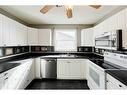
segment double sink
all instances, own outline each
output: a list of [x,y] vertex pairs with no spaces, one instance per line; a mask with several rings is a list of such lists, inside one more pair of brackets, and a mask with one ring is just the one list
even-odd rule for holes
[[74,58],[79,56],[72,54],[61,54],[59,55],[52,55],[42,56],[45,58],[49,58],[47,57],[51,58],[49,57],[54,58],[64,58],[62,57],[69,58]]

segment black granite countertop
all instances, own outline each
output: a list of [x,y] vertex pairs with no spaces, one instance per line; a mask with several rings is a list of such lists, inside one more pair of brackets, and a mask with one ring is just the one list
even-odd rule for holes
[[[13,64],[13,65],[8,62],[14,61],[18,61],[27,59],[40,57],[43,58],[48,58],[44,56],[51,55],[56,55],[67,54],[65,53],[61,52],[63,53],[58,52],[52,53],[54,52],[50,53],[52,52],[42,53],[37,53],[33,52],[35,53],[28,53],[16,56],[2,59],[0,59],[0,73],[6,71],[19,65],[21,64]],[[93,53],[88,52],[84,53],[75,52],[72,52],[68,54],[72,54],[75,56],[73,57],[60,57],[63,58],[72,58],[70,59],[75,58],[73,59],[78,58],[86,59],[95,60],[103,60],[103,57],[101,57]],[[50,58],[52,57],[47,57]]]
[[[31,58],[35,58],[39,57],[44,58],[52,58],[51,56],[54,56],[55,58],[72,58],[70,59],[80,58],[94,60],[103,60],[103,57],[101,56],[95,55],[97,54],[86,52],[88,53],[78,53],[80,52],[76,53],[76,52],[72,54],[70,53],[68,54],[73,55],[75,56],[66,57],[62,56],[64,57],[55,57],[56,56],[59,55],[65,55],[62,53],[53,53],[49,52],[51,53],[29,53],[25,54],[10,58],[11,59],[7,61],[13,61],[28,59]],[[52,55],[50,56],[48,55]],[[4,60],[6,61],[8,60]],[[50,57],[47,57],[48,56]]]
[[10,63],[6,62],[8,63],[1,63],[0,66],[0,73],[2,73],[15,67],[19,66],[21,63]]
[[127,86],[127,70],[126,69],[122,70],[121,69],[119,70],[106,70],[106,73],[110,74],[112,76]]
[[91,61],[102,68],[106,70],[109,69],[125,69],[125,68],[117,65],[110,62],[105,61],[101,59],[95,60],[91,60],[90,58],[90,62]]

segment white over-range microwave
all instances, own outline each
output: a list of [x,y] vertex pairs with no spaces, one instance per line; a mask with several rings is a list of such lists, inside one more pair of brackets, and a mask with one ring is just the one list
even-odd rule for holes
[[104,33],[100,35],[95,38],[95,48],[109,49],[114,50],[121,50],[122,48],[122,30],[114,30],[116,31],[104,32]]

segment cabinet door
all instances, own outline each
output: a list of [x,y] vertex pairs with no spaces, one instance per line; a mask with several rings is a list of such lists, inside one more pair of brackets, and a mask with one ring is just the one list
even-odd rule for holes
[[34,62],[35,66],[35,77],[39,79],[41,78],[40,69],[41,58],[35,58]]
[[10,45],[13,46],[17,46],[18,45],[17,41],[17,37],[16,33],[17,35],[16,31],[17,33],[16,28],[16,21],[12,20],[11,23],[10,36]]
[[125,10],[123,10],[121,11],[116,14],[117,18],[117,29],[124,29],[125,27]]
[[2,39],[4,46],[9,46],[10,42],[10,28],[11,26],[10,19],[4,16],[2,16],[2,29],[3,35],[2,33],[3,36],[2,37],[3,41]]
[[72,60],[74,61],[70,60],[70,62],[68,59],[67,63],[69,64],[69,78],[72,79],[80,79],[81,77],[81,67],[80,63],[76,60]]
[[86,60],[84,59],[58,59],[57,62],[57,78],[60,79],[86,79]]
[[[124,30],[123,39],[123,46],[126,50],[127,48],[127,31],[125,31]],[[127,28],[127,7],[125,10],[125,26],[126,24],[125,29],[126,30]]]
[[27,36],[28,32],[27,34],[28,30],[27,32],[27,26],[23,25],[22,26],[22,33],[21,31],[22,40],[21,44],[22,46],[27,45],[28,45],[27,40]]
[[28,44],[31,45],[38,45],[38,29],[34,28],[28,28]]
[[2,88],[4,79],[3,77],[0,77],[0,90]]
[[81,32],[81,46],[94,46],[94,42],[93,29],[91,28],[87,29],[83,29]]
[[50,46],[52,45],[52,41],[51,43],[52,39],[52,34],[51,29],[39,29],[38,31],[39,35],[38,33],[39,37],[39,45]]
[[63,59],[58,59],[57,62],[57,78],[60,79],[68,79],[70,77],[69,74],[69,64],[67,60]]
[[29,63],[26,63],[30,65],[27,67],[25,75],[23,80],[24,80],[22,83],[22,87],[18,89],[25,89],[34,78],[34,72],[33,65],[32,61],[29,61]]
[[16,23],[16,33],[15,31],[16,38],[16,42],[18,46],[22,46],[20,45],[24,46],[22,45],[27,45],[27,27],[17,22]]
[[0,46],[3,46],[2,41],[2,15],[0,13]]

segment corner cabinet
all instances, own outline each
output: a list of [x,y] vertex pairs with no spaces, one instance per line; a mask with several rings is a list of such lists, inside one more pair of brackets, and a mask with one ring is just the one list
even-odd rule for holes
[[38,37],[39,41],[38,39],[39,43],[37,44],[41,45],[46,46],[51,46],[52,44],[52,33],[51,29],[38,29],[38,34],[39,36]]
[[60,79],[86,79],[86,60],[88,59],[57,59],[57,78]]
[[87,28],[89,29],[85,29],[81,30],[81,46],[94,46],[94,41],[93,32],[93,28]]

